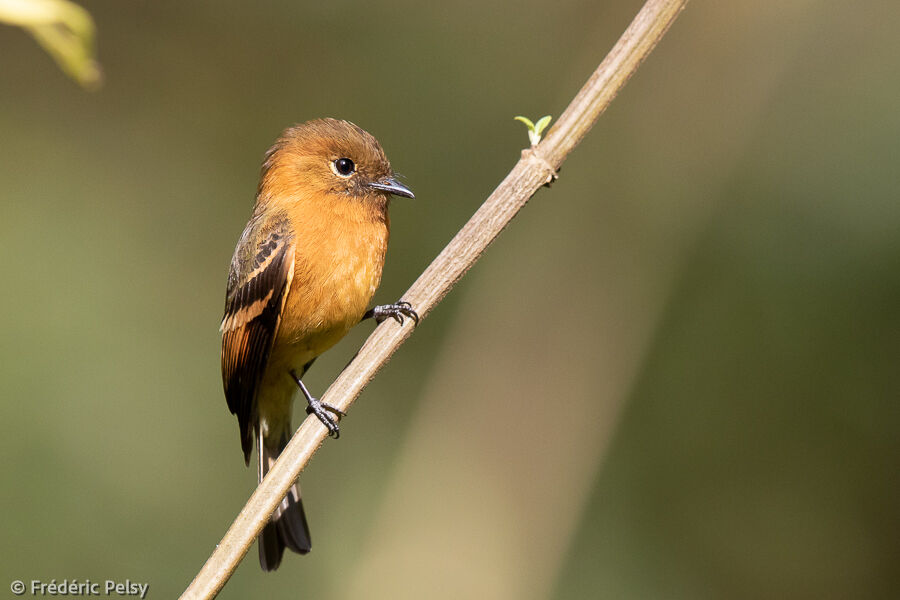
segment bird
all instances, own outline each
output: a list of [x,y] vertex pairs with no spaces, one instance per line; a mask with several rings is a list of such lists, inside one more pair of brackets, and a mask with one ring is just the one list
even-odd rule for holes
[[[399,181],[379,142],[369,133],[349,121],[327,118],[313,120],[287,128],[265,154],[252,214],[236,246],[228,274],[224,315],[220,327],[222,334],[221,364],[224,392],[229,410],[237,417],[245,463],[249,466],[255,439],[258,457],[258,481],[262,480],[293,434],[291,419],[293,397],[298,390],[307,402],[306,413],[315,414],[333,437],[339,437],[337,419],[344,414],[312,396],[301,379],[316,359],[364,319],[374,318],[378,323],[391,317],[402,324],[407,317],[419,322],[414,308],[406,301],[368,308],[381,279],[389,235],[388,205],[392,196],[415,198],[413,192]],[[279,567],[285,548],[304,555],[311,550],[310,532],[296,481],[262,530],[258,540],[260,566],[267,572]]]

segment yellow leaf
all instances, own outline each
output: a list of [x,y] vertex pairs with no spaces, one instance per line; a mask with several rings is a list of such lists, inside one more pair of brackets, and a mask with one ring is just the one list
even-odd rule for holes
[[80,6],[67,0],[0,0],[0,22],[21,26],[33,36],[37,41],[54,59],[64,72],[84,87],[95,88],[100,84],[102,76],[101,70],[95,58],[95,26],[89,13]]

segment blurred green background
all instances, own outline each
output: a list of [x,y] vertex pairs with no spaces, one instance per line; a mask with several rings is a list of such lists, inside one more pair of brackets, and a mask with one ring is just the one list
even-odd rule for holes
[[[301,478],[315,547],[309,557],[288,556],[275,574],[262,574],[253,548],[220,598],[896,598],[900,592],[900,374],[900,35],[900,4],[894,1],[693,1],[565,166],[553,189],[541,191],[365,392],[343,424],[340,442],[328,441]],[[196,574],[255,485],[255,472],[243,466],[237,428],[221,393],[218,328],[230,255],[250,212],[262,153],[286,125],[324,115],[350,119],[375,134],[418,198],[392,203],[393,236],[379,302],[397,299],[513,165],[528,137],[513,115],[558,115],[640,8],[641,1],[471,2],[135,2],[83,0],[94,18],[105,83],[96,93],[83,92],[21,29],[0,26],[0,250],[4,256],[0,302],[0,438],[3,449],[2,590],[14,579],[118,579],[149,583],[152,598],[175,598]],[[305,381],[315,392],[324,390],[372,328],[366,324],[317,362]]]

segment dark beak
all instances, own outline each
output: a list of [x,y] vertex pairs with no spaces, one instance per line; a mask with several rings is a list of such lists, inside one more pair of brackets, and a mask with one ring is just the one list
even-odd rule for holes
[[368,184],[368,187],[395,195],[410,198],[415,198],[414,194],[409,188],[399,182],[392,176],[390,177],[386,177],[378,181],[374,182]]

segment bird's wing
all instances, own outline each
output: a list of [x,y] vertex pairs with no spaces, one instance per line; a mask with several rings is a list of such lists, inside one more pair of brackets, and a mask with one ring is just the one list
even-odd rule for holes
[[294,246],[292,233],[287,218],[260,214],[251,219],[244,231],[234,253],[228,280],[224,317],[220,328],[223,334],[222,349],[222,377],[227,403],[231,413],[238,416],[242,447],[248,464],[252,447],[256,389],[263,375],[279,325],[282,308],[290,286],[294,268]]

